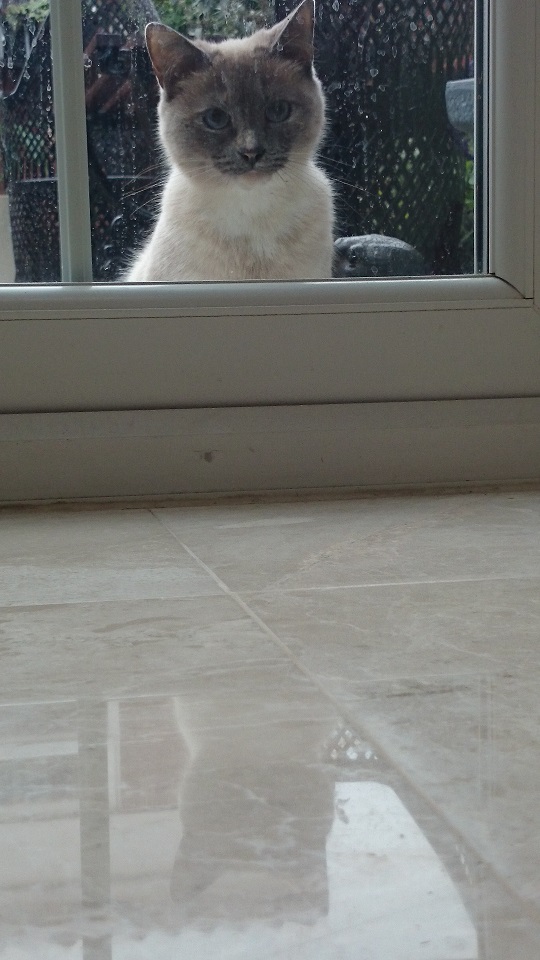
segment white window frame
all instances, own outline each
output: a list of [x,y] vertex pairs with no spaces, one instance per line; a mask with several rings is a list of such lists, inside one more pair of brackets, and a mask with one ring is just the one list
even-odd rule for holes
[[427,279],[235,284],[4,286],[0,296],[0,500],[183,495],[199,492],[539,480],[540,474],[540,83],[536,66],[540,61],[540,0],[491,0],[489,78],[489,276]]

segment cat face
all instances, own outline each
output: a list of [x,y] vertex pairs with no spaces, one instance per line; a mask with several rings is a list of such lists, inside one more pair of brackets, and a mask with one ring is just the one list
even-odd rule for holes
[[268,30],[261,30],[247,38],[216,43],[190,40],[163,25],[151,24],[147,27],[147,42],[155,73],[162,88],[160,107],[160,134],[169,159],[188,176],[200,180],[213,181],[226,177],[244,181],[269,178],[288,165],[292,172],[295,162],[303,162],[314,153],[322,135],[324,120],[324,102],[319,82],[312,69],[313,0],[305,0],[285,20]]

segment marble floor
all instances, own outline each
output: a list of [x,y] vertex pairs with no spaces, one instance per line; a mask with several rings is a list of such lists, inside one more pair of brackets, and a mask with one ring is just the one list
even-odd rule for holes
[[161,508],[0,511],[0,960],[537,960],[540,956],[540,491],[464,495]]

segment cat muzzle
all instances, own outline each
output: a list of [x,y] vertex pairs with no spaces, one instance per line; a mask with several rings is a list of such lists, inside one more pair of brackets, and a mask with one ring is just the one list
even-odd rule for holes
[[237,152],[238,157],[247,170],[253,170],[260,161],[265,156],[265,150],[261,148],[255,148],[251,150],[245,150],[239,149]]

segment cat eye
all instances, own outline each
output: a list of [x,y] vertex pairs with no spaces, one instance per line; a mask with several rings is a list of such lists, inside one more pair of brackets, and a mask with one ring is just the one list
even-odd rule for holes
[[203,124],[209,129],[214,131],[221,130],[228,126],[230,119],[229,114],[221,108],[214,107],[206,110],[202,115]]
[[285,100],[275,100],[267,104],[266,109],[266,116],[269,121],[273,123],[280,123],[286,121],[290,117],[292,109],[291,103]]

